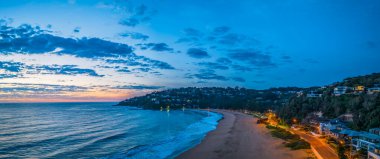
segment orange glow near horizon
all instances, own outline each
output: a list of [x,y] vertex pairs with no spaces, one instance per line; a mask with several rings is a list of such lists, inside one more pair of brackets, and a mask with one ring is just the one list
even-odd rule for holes
[[23,97],[17,98],[19,97],[11,98],[0,98],[0,103],[43,103],[66,102],[119,102],[132,97],[143,95],[150,92],[151,91],[147,91],[125,90],[110,90],[108,91],[100,91],[78,92],[65,92],[64,94],[56,95],[57,96],[51,95],[42,95],[39,97]]

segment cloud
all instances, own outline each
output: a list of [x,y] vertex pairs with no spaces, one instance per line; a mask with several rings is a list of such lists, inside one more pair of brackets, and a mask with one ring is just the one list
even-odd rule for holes
[[75,27],[77,28],[74,28],[73,32],[75,33],[79,33],[80,31],[80,27]]
[[17,62],[4,61],[0,61],[0,70],[3,70],[11,72],[19,72],[21,71],[23,67],[23,63]]
[[230,59],[226,58],[218,58],[217,61],[218,63],[225,64],[227,65],[232,63],[232,61]]
[[285,55],[281,57],[283,60],[290,60],[292,58],[289,56]]
[[235,64],[231,66],[233,67],[232,68],[235,70],[244,72],[248,72],[252,71],[252,68],[246,66]]
[[260,84],[266,83],[266,81],[256,80],[251,82],[255,83]]
[[120,24],[125,26],[134,27],[143,22],[146,22],[150,20],[152,15],[154,15],[156,11],[154,11],[148,10],[148,7],[142,4],[134,8],[128,10],[125,12],[129,15],[127,17],[120,20],[119,23]]
[[175,69],[174,67],[169,64],[165,62],[160,61],[147,58],[142,58],[142,60],[151,65],[149,66],[152,68],[162,69],[171,70]]
[[9,78],[13,78],[21,76],[21,74],[19,73],[23,68],[24,67],[23,63],[8,61],[0,61],[0,79]]
[[50,52],[55,51],[58,47],[60,50],[56,53],[69,54],[79,57],[93,58],[100,57],[106,57],[129,56],[136,56],[133,52],[133,48],[125,44],[116,43],[108,41],[103,40],[98,38],[83,38],[77,39],[69,38],[65,38],[48,34],[36,27],[32,27],[29,25],[22,25],[16,28],[7,27],[6,29],[1,29],[1,34],[3,38],[0,44],[0,53],[18,52],[19,53],[29,53],[36,54]]
[[192,28],[187,28],[183,30],[186,36],[193,37],[202,37],[203,35],[204,34],[200,31],[196,29]]
[[216,62],[203,62],[197,63],[197,65],[202,66],[204,66],[208,68],[208,69],[215,70],[215,69],[226,70],[230,68],[231,68],[237,71],[246,72],[252,71],[252,68],[238,64],[232,62],[230,59],[222,57],[217,59]]
[[130,18],[126,18],[120,21],[119,24],[127,26],[133,27],[140,23],[140,21],[134,17],[128,17]]
[[228,34],[224,35],[220,37],[217,41],[220,44],[229,46],[238,45],[253,45],[258,41],[254,39],[241,34],[231,33]]
[[222,26],[214,28],[213,32],[212,33],[212,34],[217,35],[222,35],[230,31],[230,28],[226,26]]
[[236,46],[245,47],[251,47],[259,43],[259,41],[254,38],[242,34],[230,32],[231,28],[226,26],[218,26],[220,27],[216,27],[210,31],[204,33],[196,29],[192,28],[188,28],[184,29],[184,37],[179,38],[177,41],[179,43],[187,43],[194,46],[200,46],[207,45],[213,48],[218,48],[231,49],[231,47],[238,47]]
[[136,68],[134,69],[133,70],[133,71],[142,72],[149,72],[153,70],[149,68]]
[[131,39],[140,40],[146,41],[149,37],[150,36],[141,33],[135,32],[127,32],[119,34],[120,36],[125,37],[130,37]]
[[208,68],[209,69],[214,69],[225,70],[229,69],[229,67],[221,64],[220,63],[208,62],[202,62],[198,63],[199,66],[203,66]]
[[33,92],[33,94],[39,93],[50,94],[57,94],[67,92],[79,92],[88,90],[88,88],[86,87],[70,85],[65,85],[45,84],[40,84],[22,83],[0,83],[0,92],[16,94],[26,92]]
[[140,85],[125,85],[123,86],[117,86],[112,88],[117,89],[128,89],[143,90],[153,90],[165,88],[162,86],[156,86]]
[[192,28],[185,28],[183,31],[183,32],[185,36],[180,38],[175,42],[180,43],[187,43],[196,46],[201,46],[204,41],[204,33],[203,33],[199,30]]
[[160,69],[171,70],[175,69],[174,67],[169,64],[168,63],[156,60],[154,60],[147,58],[143,57],[139,56],[141,57],[138,57],[139,61],[137,61],[134,59],[125,59],[121,58],[115,59],[107,59],[106,62],[112,64],[122,64],[128,66],[133,66],[137,67],[137,66],[153,68]]
[[234,50],[229,50],[228,56],[232,59],[248,63],[257,67],[272,67],[276,66],[272,61],[270,56],[266,54],[264,54],[259,51],[258,51],[251,49],[236,49]]
[[282,57],[281,55],[281,59],[286,62],[291,63],[292,61],[291,57],[287,55],[283,55]]
[[129,67],[124,67],[116,70],[118,71],[116,72],[130,73],[131,71],[127,68]]
[[199,48],[190,48],[189,50],[188,48],[187,54],[191,57],[200,59],[201,58],[208,58],[210,57],[208,53],[203,49]]
[[137,46],[140,46],[140,49],[145,50],[149,49],[155,51],[161,52],[165,51],[168,52],[172,52],[173,54],[174,49],[169,47],[166,43],[148,43],[144,44],[137,44]]
[[229,79],[225,77],[220,75],[217,75],[214,70],[204,69],[202,69],[198,72],[200,73],[192,74],[188,74],[184,77],[189,78],[194,78],[202,80],[213,80],[226,81]]
[[101,75],[97,74],[95,70],[89,69],[78,68],[77,65],[44,65],[40,66],[30,66],[30,69],[32,69],[36,72],[40,74],[47,74],[66,75],[84,75],[98,77],[102,77],[105,75]]
[[15,74],[10,74],[0,73],[0,79],[7,78],[12,78],[19,77]]
[[90,69],[86,69],[80,68],[79,69],[77,65],[27,65],[24,63],[18,62],[4,61],[0,61],[0,70],[5,70],[3,71],[8,72],[17,73],[15,74],[3,74],[2,77],[5,78],[10,78],[17,77],[19,76],[21,71],[25,70],[27,74],[49,74],[68,75],[84,75],[98,77],[102,77],[105,75],[100,75],[95,72],[94,70]]
[[240,77],[234,77],[231,79],[237,82],[246,82],[246,80]]
[[[0,36],[1,34],[2,39],[0,39],[0,54],[20,53],[25,54],[42,54],[48,52],[54,52],[58,54],[66,54],[84,58],[97,59],[117,60],[122,59],[124,63],[137,66],[164,69],[175,69],[167,63],[160,61],[151,59],[143,56],[139,56],[134,53],[134,49],[130,46],[126,44],[112,42],[97,38],[80,38],[78,39],[61,37],[49,34],[39,28],[25,24],[18,27],[10,27],[6,25],[1,25]],[[161,46],[157,46],[153,49],[163,49]]]

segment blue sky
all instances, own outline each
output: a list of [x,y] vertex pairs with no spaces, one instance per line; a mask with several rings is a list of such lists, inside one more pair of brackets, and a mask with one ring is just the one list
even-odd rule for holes
[[272,0],[260,1],[256,0],[220,1],[184,0],[180,1],[166,0],[108,0],[102,1],[86,0],[38,1],[16,0],[12,1],[0,0],[1,35],[0,46],[0,101],[6,102],[19,101],[43,101],[47,99],[51,101],[115,101],[161,89],[194,86],[237,86],[258,89],[286,86],[297,86],[302,87],[326,85],[347,77],[368,74],[380,71],[380,1],[372,0],[318,0]]

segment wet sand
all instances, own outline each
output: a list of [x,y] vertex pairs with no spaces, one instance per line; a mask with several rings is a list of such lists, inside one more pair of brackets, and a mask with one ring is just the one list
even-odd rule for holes
[[307,150],[291,150],[283,145],[283,140],[272,137],[263,124],[256,124],[256,119],[249,115],[238,112],[223,110],[211,110],[215,112],[221,113],[225,116],[219,123],[216,129],[208,133],[204,140],[200,144],[178,156],[177,159],[249,159],[304,159],[310,156],[310,150],[306,151]]

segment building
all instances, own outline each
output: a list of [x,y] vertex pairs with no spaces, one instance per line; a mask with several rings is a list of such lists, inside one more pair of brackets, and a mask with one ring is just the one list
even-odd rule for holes
[[379,135],[380,137],[380,128],[371,128],[373,129],[369,129],[369,132],[373,134]]
[[356,91],[363,92],[365,89],[365,87],[361,85],[357,86],[355,86],[354,89]]
[[368,152],[368,159],[380,159],[380,144],[376,144],[378,145],[373,145],[369,147]]
[[368,94],[370,94],[379,93],[380,91],[380,87],[371,87],[373,88],[368,88],[368,92],[367,90]]
[[322,97],[322,94],[317,93],[314,91],[309,91],[311,92],[307,93],[307,97],[311,98]]
[[337,118],[344,122],[353,122],[353,114],[351,113],[346,113],[341,115]]
[[358,138],[354,139],[352,139],[352,144],[355,149],[356,147],[356,150],[364,149],[365,150],[369,150],[370,146],[375,146],[379,144],[380,144],[380,136],[375,134],[370,133],[362,131],[361,131]]
[[334,90],[333,94],[336,96],[339,96],[345,94],[350,90],[351,90],[351,87],[343,86],[337,86],[339,87],[335,87]]
[[339,137],[339,132],[345,129],[347,129],[347,127],[345,123],[338,119],[333,119],[327,122],[321,122],[319,126],[319,127],[321,134],[326,135],[330,137],[338,139]]
[[354,92],[354,94],[361,94],[365,92],[365,86],[359,85],[357,86],[356,86],[353,88]]
[[344,140],[347,144],[347,142],[350,143],[352,139],[358,138],[360,134],[360,132],[348,129],[344,129],[339,132],[340,136],[340,139]]

